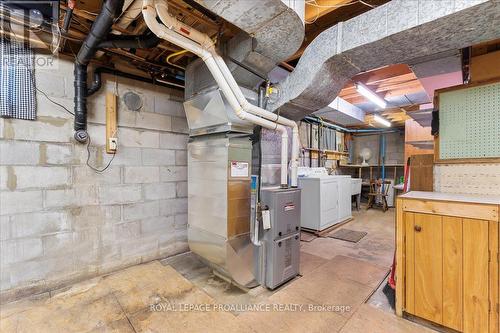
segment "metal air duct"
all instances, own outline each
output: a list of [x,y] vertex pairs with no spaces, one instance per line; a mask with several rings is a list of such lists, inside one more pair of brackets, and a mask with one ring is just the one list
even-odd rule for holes
[[[195,0],[201,5],[244,31],[228,41],[221,51],[229,69],[238,84],[249,89],[255,89],[278,63],[288,58],[298,50],[304,40],[304,0],[262,0],[258,1],[236,0]],[[185,94],[186,100],[198,93],[216,85],[207,68],[201,60],[196,60],[187,67],[186,74],[186,87]],[[244,68],[252,68],[252,72]]]
[[267,109],[273,111],[280,109],[280,113],[290,118],[298,120],[311,113],[327,106],[337,95],[349,79],[358,73],[397,63],[411,63],[415,59],[451,50],[455,50],[486,41],[500,38],[500,7],[497,0],[446,1],[436,0],[394,0],[390,2],[328,29],[323,32],[307,47],[295,69],[279,86],[280,93],[278,99],[267,104]]
[[77,141],[83,143],[88,140],[87,125],[87,66],[97,50],[99,45],[107,36],[115,19],[118,17],[122,10],[124,0],[106,0],[103,4],[101,11],[92,25],[90,31],[82,45],[75,60],[74,71],[74,86],[75,90],[74,103],[74,112],[75,116],[74,123],[74,128],[75,132],[74,136]]

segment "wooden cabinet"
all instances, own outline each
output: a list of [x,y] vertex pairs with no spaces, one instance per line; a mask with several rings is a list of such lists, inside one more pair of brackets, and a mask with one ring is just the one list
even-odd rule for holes
[[498,215],[499,205],[454,201],[450,201],[454,196],[446,195],[448,201],[429,199],[428,192],[411,192],[398,198],[397,207],[397,271],[396,310],[399,315],[406,313],[461,332],[481,332],[499,333],[499,328],[499,242]]

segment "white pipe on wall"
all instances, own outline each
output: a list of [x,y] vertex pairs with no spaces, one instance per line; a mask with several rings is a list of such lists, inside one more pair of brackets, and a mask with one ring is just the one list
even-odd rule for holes
[[[287,187],[288,132],[284,126],[262,118],[246,111],[239,102],[225,78],[215,60],[217,56],[213,43],[209,37],[191,28],[187,30],[184,25],[168,14],[167,7],[165,3],[160,4],[153,8],[154,0],[144,0],[142,10],[144,19],[150,30],[160,38],[167,40],[198,55],[203,60],[237,116],[242,120],[246,120],[263,127],[281,132],[282,137],[281,152],[281,187]],[[170,28],[166,27],[157,22],[156,18],[157,10],[161,20]]]
[[118,20],[116,24],[118,26],[124,29],[125,29],[140,15],[142,8],[142,0],[134,0],[130,1],[130,0],[124,4],[123,11],[124,12]]
[[217,54],[213,43],[209,36],[193,29],[177,20],[168,13],[168,5],[164,2],[154,1],[156,11],[164,24],[170,29],[175,31],[182,36],[186,36],[199,44],[204,49],[208,51],[213,57],[217,65],[225,80],[228,84],[233,94],[244,111],[272,121],[285,126],[292,128],[292,147],[291,170],[291,187],[297,187],[297,173],[299,153],[299,134],[297,124],[293,121],[256,106],[248,102],[221,56]]
[[292,128],[292,146],[291,169],[291,187],[297,187],[297,174],[299,154],[299,132],[297,123],[293,121],[261,108],[248,102],[221,56],[217,55],[214,58],[221,71],[241,106],[248,112],[283,125]]

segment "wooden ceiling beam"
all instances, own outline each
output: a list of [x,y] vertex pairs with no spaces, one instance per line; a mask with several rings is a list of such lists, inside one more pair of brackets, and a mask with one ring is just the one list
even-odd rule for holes
[[182,6],[178,3],[174,1],[169,1],[169,8],[175,9],[183,14],[183,15],[195,18],[200,21],[209,28],[214,30],[218,30],[219,28],[218,24],[212,21],[205,16],[201,14],[200,14],[193,10],[189,10],[188,8]]
[[315,0],[306,2],[305,7],[305,14],[304,16],[306,24],[310,24],[315,22],[319,18],[337,9],[342,7],[347,4],[353,2],[353,0]]
[[[418,80],[414,80],[398,84],[388,85],[383,85],[378,88],[371,90],[373,91],[382,97],[387,96],[401,95],[405,95],[413,93],[424,90],[424,89]],[[348,101],[362,96],[357,91],[355,88],[351,88],[343,90],[338,96]]]
[[[97,16],[95,16],[83,10],[77,9],[79,8],[74,8],[73,11],[73,15],[83,18],[92,22],[95,20]],[[124,29],[116,25],[112,25],[112,29],[120,32],[126,34],[131,34],[129,33],[131,32],[126,29]],[[67,8],[66,5],[62,4],[61,3],[60,7],[65,10]]]
[[415,76],[409,66],[405,64],[393,64],[395,65],[386,66],[373,70],[358,74],[352,78],[352,82],[361,82],[368,85],[377,84],[382,81],[396,77],[408,74],[412,74],[414,79]]
[[[410,68],[403,63],[384,67],[357,75],[341,90],[339,96],[350,103],[355,105],[368,102],[366,98],[357,92],[354,82],[361,82],[368,86],[373,91],[383,98],[389,99],[393,96],[400,96],[409,95],[425,91],[420,82]],[[411,100],[406,104],[412,104]]]
[[[306,47],[323,31],[341,22],[346,21],[373,8],[360,2],[353,2],[353,3],[336,9],[320,17],[313,23],[307,24],[305,28],[306,32],[304,42],[297,52],[288,59],[287,62],[299,59]],[[364,2],[374,6],[379,6],[391,0],[364,0]]]

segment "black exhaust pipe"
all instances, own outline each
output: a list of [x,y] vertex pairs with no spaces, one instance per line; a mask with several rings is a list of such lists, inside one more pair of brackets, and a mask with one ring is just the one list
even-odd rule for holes
[[87,125],[87,67],[91,59],[95,54],[100,44],[107,36],[116,18],[121,14],[124,3],[124,0],[105,0],[102,7],[101,11],[92,25],[89,33],[82,45],[76,58],[74,71],[75,79],[74,83],[75,93],[74,101],[75,105],[74,108],[75,118],[74,122],[75,138],[78,142],[84,143],[88,140]]
[[[128,48],[132,49],[143,48],[151,48],[156,47],[161,40],[148,29],[143,35],[135,36],[127,36],[119,35],[115,36],[111,39],[105,40],[99,44],[99,48]],[[116,73],[121,73],[121,72],[108,69],[103,67],[100,67],[94,70],[91,86],[87,88],[87,98],[100,90],[102,84],[101,79],[101,72]]]
[[100,48],[133,48],[131,49],[143,48],[145,49],[155,47],[159,44],[160,38],[158,37],[148,29],[143,35],[133,36],[129,36],[119,35],[115,36],[111,39],[106,40],[102,42],[97,46]]

